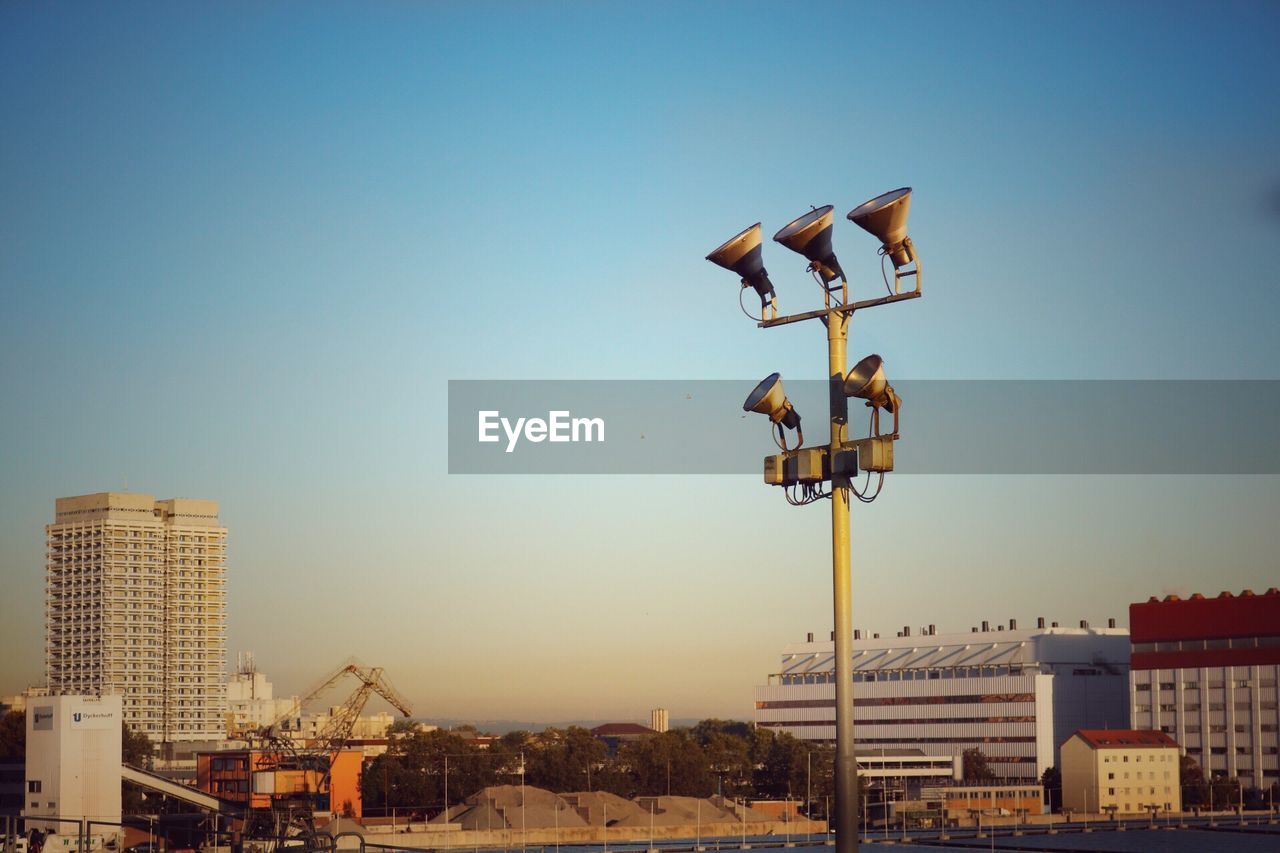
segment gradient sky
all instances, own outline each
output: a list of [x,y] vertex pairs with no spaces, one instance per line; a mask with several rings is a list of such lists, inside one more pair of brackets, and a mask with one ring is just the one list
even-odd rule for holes
[[[219,500],[229,530],[229,653],[251,649],[282,692],[296,691],[351,653],[381,666],[427,717],[637,719],[661,705],[674,717],[751,716],[752,687],[775,669],[782,645],[830,625],[829,513],[786,507],[779,494],[746,477],[448,477],[445,382],[463,378],[705,378],[822,377],[826,344],[815,323],[762,333],[738,314],[735,280],[702,256],[756,219],[768,234],[813,204],[835,203],[838,213],[893,186],[914,185],[911,229],[928,271],[926,299],[858,316],[850,353],[882,352],[896,376],[916,378],[1277,378],[1280,241],[1280,7],[1273,3],[978,3],[832,4],[724,3],[38,4],[0,4],[0,637],[0,693],[42,677],[43,531],[58,496],[117,489]],[[855,623],[880,632],[929,623],[959,631],[983,618],[1126,619],[1128,603],[1171,591],[1262,589],[1280,582],[1280,485],[1274,477],[899,477],[854,518]],[[835,246],[862,296],[879,287],[874,242],[844,221]],[[797,255],[765,247],[784,310],[816,305]],[[1231,424],[1207,399],[1205,416]]]

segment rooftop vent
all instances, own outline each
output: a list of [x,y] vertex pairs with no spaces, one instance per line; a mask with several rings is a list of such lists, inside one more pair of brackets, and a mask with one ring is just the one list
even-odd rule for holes
[[1165,597],[1164,602],[1176,602],[1180,600],[1179,596],[1175,594],[1170,594]]
[[1058,628],[1060,624],[1056,621],[1055,621],[1051,623],[1051,627],[1054,628]]
[[1037,617],[1037,629],[1041,629],[1045,628],[1045,617]]
[[1255,597],[1255,593],[1250,589],[1246,589],[1241,592],[1240,597]]
[[1218,596],[1219,599],[1229,599],[1235,597],[1228,591],[1221,591]]
[[1089,629],[1089,624],[1087,620],[1080,620],[1079,625],[1080,629]]
[[1190,596],[1190,600],[1204,600],[1205,598],[1203,594],[1196,592],[1198,593],[1194,593]]

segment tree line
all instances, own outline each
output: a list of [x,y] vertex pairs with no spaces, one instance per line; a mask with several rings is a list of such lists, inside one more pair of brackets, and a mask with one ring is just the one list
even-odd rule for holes
[[824,798],[832,796],[832,748],[741,722],[709,719],[687,728],[678,728],[620,743],[614,754],[584,727],[550,728],[536,734],[525,731],[511,732],[484,748],[476,744],[465,730],[421,732],[403,727],[396,731],[387,752],[366,764],[360,781],[365,809],[396,808],[435,814],[447,802],[455,805],[488,786],[522,783],[556,792],[602,791],[628,798],[659,795],[804,800],[809,790],[820,814]]

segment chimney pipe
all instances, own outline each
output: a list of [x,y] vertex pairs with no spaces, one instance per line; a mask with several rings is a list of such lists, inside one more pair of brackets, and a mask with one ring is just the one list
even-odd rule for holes
[[1009,621],[1009,630],[1017,630],[1017,624],[1016,619],[1011,618]]
[[836,639],[835,635],[835,631],[834,630],[830,632],[830,639],[833,643]]
[[880,634],[878,633],[874,633],[873,635],[873,639],[878,639],[880,638]]
[[1045,621],[1044,617],[1037,617],[1037,629],[1041,629],[1045,628]]
[[1005,629],[1003,625],[997,625],[997,631],[1003,632]]
[[814,635],[812,632],[808,632],[807,635],[807,642],[811,644],[814,640]]
[[1108,619],[1108,628],[1116,628],[1116,620],[1114,617]]
[[1054,628],[1058,628],[1060,624],[1056,621],[1055,621],[1051,623],[1051,627]]
[[929,636],[934,636],[936,633],[936,627],[933,623],[928,626],[928,632]]
[[986,619],[981,622],[981,630],[984,632],[988,632],[990,629],[989,623]]
[[973,633],[977,633],[979,629],[975,626],[976,627],[971,627],[971,632]]
[[907,637],[911,637],[911,630],[910,626],[904,626],[902,636]]
[[861,640],[861,629],[854,629],[854,640]]
[[1088,629],[1089,625],[1088,621],[1081,619],[1078,626],[1082,629]]

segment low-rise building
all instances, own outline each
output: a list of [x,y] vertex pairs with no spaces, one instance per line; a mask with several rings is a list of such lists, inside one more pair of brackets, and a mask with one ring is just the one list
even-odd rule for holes
[[1152,808],[1163,811],[1181,811],[1180,752],[1179,745],[1164,732],[1145,730],[1081,730],[1074,733],[1061,747],[1061,769],[1063,808],[1074,812],[1136,814],[1145,812]]
[[331,813],[359,819],[362,815],[360,780],[363,761],[359,750],[342,750],[334,755],[328,783],[324,784],[322,771],[298,767],[291,757],[270,750],[245,749],[198,753],[197,758],[197,787],[220,798],[256,809],[270,808],[277,800],[310,796],[316,814]]

